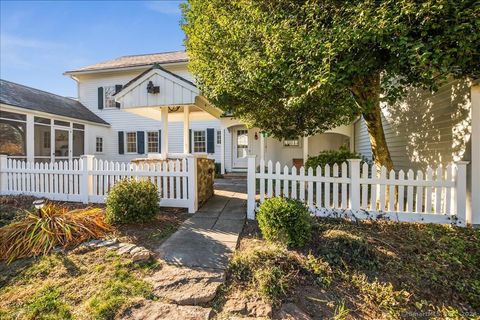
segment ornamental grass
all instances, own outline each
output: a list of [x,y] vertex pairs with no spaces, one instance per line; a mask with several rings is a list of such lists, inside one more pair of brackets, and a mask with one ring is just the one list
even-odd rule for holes
[[28,211],[24,219],[0,228],[0,260],[5,260],[9,263],[17,259],[31,256],[46,255],[55,247],[70,248],[92,238],[101,238],[112,231],[112,227],[105,222],[104,217],[103,210],[98,208],[92,208],[80,209],[68,211],[68,209],[52,204],[47,204],[41,209],[35,212]]

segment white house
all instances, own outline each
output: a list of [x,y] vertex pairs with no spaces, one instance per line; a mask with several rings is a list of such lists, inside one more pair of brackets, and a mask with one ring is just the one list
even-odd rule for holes
[[[366,156],[371,157],[370,144],[365,124],[361,118],[350,125],[339,127],[327,132],[310,137],[279,140],[265,136],[259,128],[248,128],[241,122],[209,104],[195,85],[193,76],[188,72],[188,58],[185,52],[168,52],[155,54],[126,56],[65,72],[78,83],[78,101],[65,98],[2,81],[0,123],[1,135],[0,152],[39,161],[51,161],[58,158],[75,157],[83,153],[93,154],[102,159],[118,161],[128,161],[134,158],[157,155],[174,158],[186,153],[203,154],[220,164],[222,172],[246,171],[247,155],[254,154],[259,159],[278,161],[283,165],[301,165],[309,155],[315,155],[324,150],[336,149],[344,145]],[[471,199],[469,207],[472,212],[480,212],[480,87],[478,81],[463,80],[447,83],[434,94],[419,90],[411,90],[409,95],[395,106],[383,105],[384,124],[387,141],[396,169],[419,169],[458,160],[469,160],[467,189]],[[10,142],[4,136],[12,124],[19,128],[15,142],[21,151],[12,152]],[[25,98],[15,101],[15,90],[24,91]],[[473,224],[480,224],[480,215],[475,213]],[[31,96],[34,91],[38,96]]]

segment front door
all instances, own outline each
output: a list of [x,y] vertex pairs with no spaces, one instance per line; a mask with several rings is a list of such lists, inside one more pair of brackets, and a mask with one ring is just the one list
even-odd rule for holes
[[247,168],[247,160],[249,144],[248,131],[244,126],[240,128],[234,128],[233,133],[233,168]]
[[69,129],[64,129],[54,128],[54,147],[52,155],[52,161],[64,161],[70,159],[71,145],[70,139],[71,135]]

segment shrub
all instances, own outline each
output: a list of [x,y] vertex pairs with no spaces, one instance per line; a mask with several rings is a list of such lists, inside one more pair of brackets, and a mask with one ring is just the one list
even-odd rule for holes
[[301,202],[297,200],[276,197],[266,200],[260,207],[257,216],[259,227],[265,239],[269,241],[278,241],[289,246],[302,246],[311,238],[311,220],[309,212],[305,206]]
[[106,200],[106,218],[108,222],[113,223],[145,222],[154,217],[159,208],[159,197],[156,185],[147,180],[143,180],[137,181],[133,179],[124,179],[113,186]]
[[305,164],[305,168],[311,167],[316,170],[317,166],[323,167],[327,164],[331,165],[336,164],[340,165],[345,162],[349,159],[362,159],[363,161],[367,161],[367,159],[363,157],[359,154],[354,152],[350,152],[350,151],[346,146],[342,146],[339,150],[329,150],[320,152],[317,156],[308,157],[308,158]]
[[35,256],[49,253],[55,246],[72,247],[92,238],[99,238],[104,236],[111,231],[111,227],[105,223],[102,209],[94,208],[80,209],[69,211],[65,208],[51,204],[47,204],[38,213],[27,212],[27,216],[23,220],[12,223],[4,227],[0,228],[0,259],[5,259],[9,262],[22,257]]

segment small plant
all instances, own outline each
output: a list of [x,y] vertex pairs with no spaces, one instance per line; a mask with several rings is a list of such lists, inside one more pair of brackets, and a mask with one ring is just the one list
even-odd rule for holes
[[311,272],[315,277],[316,282],[323,287],[327,287],[331,284],[333,272],[329,264],[321,258],[316,258],[313,254],[309,253],[305,260],[305,268]]
[[281,268],[277,266],[272,267],[258,270],[253,274],[253,278],[254,282],[258,288],[259,293],[268,300],[272,302],[278,301],[287,293],[289,278]]
[[109,223],[118,223],[143,222],[151,220],[159,210],[159,197],[156,185],[147,180],[143,180],[137,181],[133,179],[125,179],[115,184],[109,193],[106,202],[106,218]]
[[26,307],[28,319],[71,319],[72,317],[69,309],[67,305],[61,301],[60,294],[59,290],[55,288],[47,285],[44,289],[37,293],[27,305]]
[[267,199],[260,207],[257,216],[259,227],[266,240],[271,241],[278,241],[289,246],[302,246],[311,238],[311,219],[309,211],[300,201],[278,197]]
[[55,246],[61,246],[65,248],[75,246],[91,238],[100,238],[104,236],[113,229],[105,223],[102,209],[91,208],[68,211],[64,208],[52,204],[48,204],[37,212],[27,212],[27,216],[23,220],[12,223],[4,227],[0,228],[0,260],[4,259],[10,262],[18,258],[48,254]]
[[325,166],[327,164],[331,166],[335,164],[341,165],[343,162],[347,162],[348,159],[362,159],[363,161],[367,161],[367,159],[358,153],[352,152],[345,146],[341,146],[339,150],[328,150],[320,152],[317,156],[312,156],[308,158],[305,164],[305,168],[309,168],[312,167],[315,171],[318,165],[323,169]]

